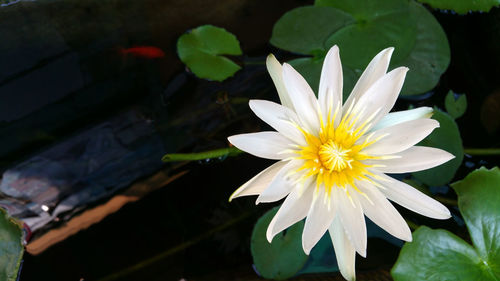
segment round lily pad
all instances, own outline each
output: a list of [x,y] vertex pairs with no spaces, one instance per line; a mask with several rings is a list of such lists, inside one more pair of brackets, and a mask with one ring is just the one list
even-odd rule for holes
[[251,239],[251,250],[255,267],[262,276],[269,279],[282,280],[292,277],[302,268],[309,257],[303,252],[301,239],[304,223],[302,220],[281,233],[277,234],[270,244],[267,240],[266,233],[269,223],[277,212],[280,207],[275,207],[262,216],[257,222],[254,228]]
[[413,174],[417,179],[430,186],[439,186],[449,183],[453,178],[463,159],[464,153],[460,133],[457,124],[451,116],[435,108],[432,118],[436,120],[440,123],[440,127],[435,129],[429,136],[419,143],[419,145],[439,148],[449,152],[455,156],[455,158],[439,166],[426,170],[414,173]]
[[224,29],[210,25],[205,25],[194,29],[183,35],[178,39],[177,46],[178,54],[182,62],[186,64],[193,73],[200,78],[221,81],[230,77],[242,67],[222,55],[241,55],[242,53],[239,42],[235,36]]

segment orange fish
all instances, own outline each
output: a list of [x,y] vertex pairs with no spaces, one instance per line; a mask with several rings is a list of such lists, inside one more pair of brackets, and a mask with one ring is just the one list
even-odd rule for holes
[[125,49],[120,49],[120,53],[123,55],[131,55],[135,56],[149,59],[162,58],[165,56],[165,53],[160,49],[156,47],[150,46],[136,46],[138,47],[133,47]]

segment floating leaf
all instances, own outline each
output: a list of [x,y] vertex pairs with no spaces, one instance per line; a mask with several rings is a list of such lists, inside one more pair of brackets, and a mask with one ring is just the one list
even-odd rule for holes
[[435,108],[432,118],[440,122],[440,127],[434,130],[429,136],[419,143],[419,145],[439,148],[449,152],[455,156],[455,158],[441,165],[434,168],[414,173],[413,174],[415,177],[424,183],[431,186],[438,186],[446,184],[453,178],[463,159],[463,153],[464,155],[459,129],[453,118],[449,115]]
[[336,8],[342,10],[356,18],[356,22],[345,26],[329,36],[325,43],[327,48],[336,44],[340,47],[343,64],[353,69],[364,69],[369,62],[378,52],[388,47],[395,47],[395,51],[393,55],[393,60],[398,61],[406,57],[410,52],[415,43],[416,33],[416,24],[407,1],[397,0],[376,1],[372,0],[365,0],[353,2],[352,0],[317,0],[314,5]]
[[262,216],[257,222],[252,233],[251,242],[251,250],[255,266],[260,274],[266,278],[279,280],[283,280],[293,276],[301,269],[307,260],[308,256],[303,252],[301,238],[304,225],[303,221],[298,222],[283,232],[276,235],[270,244],[267,240],[266,233],[269,223],[277,212],[280,207],[275,207]]
[[0,280],[11,281],[16,281],[24,249],[22,242],[23,236],[21,228],[4,210],[0,208]]
[[402,60],[395,59],[391,61],[391,68],[399,66],[405,66],[409,68],[401,94],[402,96],[421,94],[431,90],[436,86],[442,74],[448,67],[450,60],[450,49],[446,35],[439,23],[430,12],[422,6],[410,0],[410,8],[413,15],[417,19],[416,34],[416,39],[413,48],[407,57]]
[[210,25],[204,25],[190,31],[179,38],[177,44],[177,50],[180,58],[191,70],[197,77],[220,81],[232,76],[235,72],[239,70],[241,67],[229,59],[220,55],[241,55],[242,53],[238,40],[234,35],[221,28]]
[[500,279],[500,214],[498,210],[500,206],[500,171],[498,167],[488,170],[483,167],[469,174],[465,179],[452,184],[458,195],[458,204],[470,234],[473,247],[455,235],[445,230],[433,230],[424,226],[413,233],[413,242],[405,244],[396,263],[390,273],[396,281],[415,280],[426,280],[496,281]]
[[429,4],[432,8],[452,10],[458,13],[463,14],[473,11],[477,11],[488,12],[493,7],[500,5],[500,0],[473,0],[475,1],[467,0],[417,0],[423,3]]
[[[350,0],[316,0],[314,7],[309,6],[297,8],[284,14],[274,26],[270,42],[277,47],[293,52],[308,55],[318,52],[326,53],[329,48],[335,44],[339,45],[345,76],[355,81],[374,55],[383,49],[389,47],[395,47],[391,68],[402,65],[410,67],[410,71],[407,76],[407,80],[401,94],[406,95],[420,94],[430,90],[436,85],[441,75],[449,64],[450,54],[448,43],[446,36],[440,25],[426,9],[412,1],[398,0],[377,1],[373,0],[363,0],[354,2]],[[317,89],[322,61],[313,58],[312,60],[300,59],[291,61],[311,85],[313,89]],[[352,89],[353,81],[347,80],[344,86],[344,93],[348,94]]]
[[460,117],[465,113],[467,106],[467,100],[465,95],[463,94],[455,94],[450,90],[446,96],[445,101],[445,106],[446,110],[450,116],[456,119]]
[[273,28],[270,43],[279,48],[293,52],[310,55],[316,50],[322,50],[326,53],[327,47],[325,44],[326,39],[333,33],[350,23],[354,23],[354,18],[343,12],[334,8],[324,7],[307,6],[297,8],[287,12],[277,21]]

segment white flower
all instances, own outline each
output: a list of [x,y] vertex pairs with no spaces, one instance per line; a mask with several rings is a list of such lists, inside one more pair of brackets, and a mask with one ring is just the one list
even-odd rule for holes
[[302,76],[288,64],[281,65],[271,54],[267,60],[267,67],[277,89],[282,105],[262,100],[251,100],[249,104],[254,113],[276,130],[231,136],[228,140],[237,148],[259,157],[280,160],[250,180],[234,192],[230,199],[250,195],[258,195],[257,202],[271,202],[286,198],[267,229],[267,238],[269,242],[278,233],[306,217],[302,238],[303,249],[307,255],[328,229],[332,240],[341,274],[348,280],[355,280],[355,251],[365,258],[367,243],[365,216],[395,237],[411,242],[411,232],[405,221],[387,198],[413,211],[432,218],[445,219],[450,217],[450,212],[445,206],[408,185],[384,174],[387,173],[404,173],[424,170],[446,162],[455,157],[443,150],[415,145],[440,125],[436,120],[430,119],[433,109],[425,107],[390,113],[402,87],[408,67],[399,67],[386,74],[393,48],[387,48],[374,57],[361,76],[344,105],[342,105],[342,94],[343,78],[338,46],[333,46],[325,58],[320,81],[318,99]]

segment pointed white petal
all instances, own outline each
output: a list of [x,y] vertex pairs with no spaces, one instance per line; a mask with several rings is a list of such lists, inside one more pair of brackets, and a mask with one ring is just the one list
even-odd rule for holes
[[267,69],[274,83],[278,93],[282,105],[291,109],[294,110],[293,104],[284,84],[283,79],[283,74],[282,66],[272,54],[269,54],[266,60]]
[[263,202],[272,202],[280,200],[290,193],[294,186],[294,182],[290,179],[288,175],[296,170],[303,165],[303,160],[291,160],[279,171],[271,182],[266,189],[264,189],[257,199],[256,204]]
[[313,194],[312,189],[313,187],[309,184],[303,192],[298,188],[294,188],[290,194],[289,194],[276,214],[269,224],[266,234],[267,239],[270,243],[275,235],[280,232],[306,217],[308,211],[312,202]]
[[409,185],[384,174],[380,173],[378,176],[383,178],[383,181],[378,181],[386,188],[380,190],[387,198],[410,210],[425,216],[437,219],[447,219],[451,217],[450,211],[444,205],[423,193]]
[[346,101],[345,108],[346,109],[351,105],[354,100],[359,100],[372,85],[383,76],[386,74],[389,64],[394,48],[390,47],[383,50],[376,55],[369,64],[357,82],[351,93]]
[[372,131],[391,126],[404,122],[424,118],[429,118],[432,116],[433,110],[431,107],[420,107],[418,108],[395,112],[390,112],[379,121],[372,129]]
[[300,145],[304,145],[308,144],[305,142],[304,135],[292,124],[298,122],[298,118],[295,113],[290,109],[284,106],[269,101],[263,100],[250,100],[249,105],[253,112],[262,120],[278,131],[281,134],[296,143]]
[[390,234],[400,239],[411,242],[412,238],[411,232],[406,222],[395,208],[377,188],[372,184],[366,181],[358,181],[356,184],[360,190],[366,194],[366,196],[358,195],[359,200],[367,217]]
[[315,196],[311,207],[308,212],[302,236],[302,245],[305,253],[308,255],[312,249],[325,233],[331,224],[336,214],[336,204],[332,204],[334,201],[327,197],[324,186],[320,186],[315,192],[319,192]]
[[291,141],[286,138],[280,134],[276,132],[259,132],[257,133],[252,133],[236,135],[228,137],[229,142],[241,150],[256,156],[263,158],[278,160],[284,159],[292,155],[286,152],[291,149]]
[[[370,155],[378,155],[398,153],[415,145],[431,133],[435,128],[439,127],[439,122],[433,119],[418,119],[401,123],[375,131],[371,139],[377,139],[378,137],[382,137],[379,141],[363,149],[363,153],[366,153]],[[364,141],[364,137],[360,141]]]
[[374,83],[359,100],[355,101],[353,112],[357,114],[362,114],[361,119],[362,120],[375,114],[371,122],[375,124],[392,109],[403,85],[408,68],[404,67],[399,67],[386,74]]
[[383,165],[374,167],[373,169],[384,173],[401,173],[414,172],[428,169],[442,164],[454,158],[455,156],[443,150],[430,147],[414,146],[406,150],[396,154],[399,158],[380,160],[370,160],[362,161],[369,164]]
[[346,234],[341,222],[339,216],[337,216],[329,228],[329,232],[335,252],[336,257],[338,265],[340,272],[345,279],[349,281],[355,281],[355,250]]
[[318,132],[320,127],[318,111],[318,102],[312,90],[305,80],[293,67],[286,63],[283,63],[283,79],[288,92],[292,100],[296,112],[303,126],[311,133]]
[[332,191],[333,200],[337,201],[338,206],[337,211],[343,226],[351,242],[356,250],[361,256],[366,257],[367,237],[366,226],[362,207],[355,196],[355,191],[348,187],[350,199],[344,190],[334,187]]
[[272,181],[273,179],[278,173],[289,161],[279,161],[270,166],[255,176],[240,187],[230,196],[229,201],[235,198],[243,196],[256,195],[260,194]]
[[319,87],[318,98],[321,111],[324,120],[326,123],[329,112],[333,113],[338,103],[342,104],[343,75],[338,47],[335,45],[330,49],[325,58],[322,69]]

